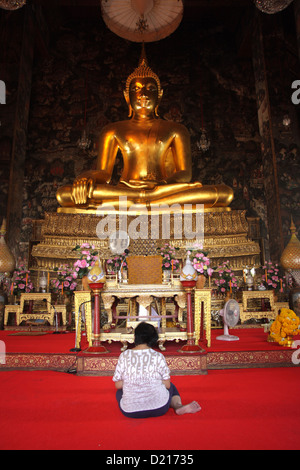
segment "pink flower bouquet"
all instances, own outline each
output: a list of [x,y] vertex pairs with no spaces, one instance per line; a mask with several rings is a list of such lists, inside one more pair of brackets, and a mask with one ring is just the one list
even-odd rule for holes
[[82,245],[78,245],[72,250],[75,251],[80,255],[79,259],[75,262],[73,266],[78,278],[81,279],[85,276],[87,276],[90,270],[95,264],[97,260],[98,256],[98,252],[93,245],[91,245],[88,243],[83,243]]

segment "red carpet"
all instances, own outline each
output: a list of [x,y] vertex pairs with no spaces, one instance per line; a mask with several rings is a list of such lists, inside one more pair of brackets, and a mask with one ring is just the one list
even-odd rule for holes
[[[68,354],[74,346],[75,340],[75,332],[56,335],[51,332],[38,336],[27,336],[15,335],[16,332],[6,330],[0,332],[0,340],[5,342],[7,353],[43,353],[47,354],[55,353]],[[215,340],[217,336],[223,334],[223,329],[212,329],[212,339],[211,348],[207,348],[208,352],[219,351],[241,351],[264,350],[273,350],[286,349],[276,343],[267,343],[267,333],[264,333],[263,328],[240,328],[231,330],[230,333],[238,336],[241,340],[234,342],[227,342]],[[120,343],[112,343],[106,347],[114,354],[120,354]],[[166,342],[167,351],[174,353],[179,349],[178,343]],[[83,337],[82,344],[82,349],[86,349],[87,345]],[[300,339],[300,335],[294,339]]]
[[[278,350],[287,349],[289,348],[284,348],[277,343],[267,341],[268,333],[264,332],[263,328],[234,328],[229,331],[230,335],[234,335],[239,337],[239,341],[230,342],[226,341],[220,341],[216,339],[216,337],[223,334],[223,329],[213,329],[211,332],[212,337],[211,346],[208,350],[208,352],[219,351],[259,351]],[[295,336],[293,340],[300,340],[300,336]]]
[[66,354],[69,353],[71,348],[74,348],[75,344],[75,333],[55,334],[51,332],[44,334],[35,336],[25,335],[23,336],[8,330],[0,331],[0,340],[4,341],[6,346],[6,353],[43,353],[47,354],[56,353]]
[[12,371],[0,373],[0,387],[1,391],[0,412],[1,419],[0,436],[0,450],[36,449],[51,450],[55,449],[102,450],[141,450],[250,449],[300,449],[300,408],[298,403],[300,387],[300,372],[297,366],[292,368],[278,368],[210,371],[207,376],[174,377],[173,381],[181,393],[184,403],[196,399],[204,409],[196,415],[188,415],[177,417],[171,409],[164,417],[145,420],[130,420],[122,416],[115,401],[115,389],[110,377],[80,377],[58,372],[35,371],[31,372]]

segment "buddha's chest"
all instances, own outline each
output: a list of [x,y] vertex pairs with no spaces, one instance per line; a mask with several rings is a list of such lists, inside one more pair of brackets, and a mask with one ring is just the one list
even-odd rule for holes
[[157,121],[152,125],[143,127],[141,126],[135,126],[125,127],[120,137],[120,146],[122,151],[126,153],[136,153],[142,155],[148,155],[154,153],[158,155],[165,151],[170,144],[168,133],[165,133],[163,128]]

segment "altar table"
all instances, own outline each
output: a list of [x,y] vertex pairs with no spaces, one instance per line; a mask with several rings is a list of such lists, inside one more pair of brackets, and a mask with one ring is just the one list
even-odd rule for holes
[[[264,318],[268,318],[268,320],[275,320],[276,316],[280,313],[282,307],[289,308],[288,302],[276,302],[274,296],[274,290],[266,290],[264,291],[243,291],[242,304],[240,308],[240,314],[241,322],[243,323],[250,319],[254,319],[258,320]],[[263,305],[265,305],[265,301],[268,301],[271,310],[267,310],[267,308],[262,308]],[[257,301],[257,306],[256,308],[251,305],[251,301],[253,302]]]
[[[16,326],[19,326],[23,321],[34,320],[44,320],[48,321],[50,325],[55,326],[56,319],[55,316],[55,310],[62,314],[62,322],[65,327],[66,323],[66,305],[58,305],[52,306],[51,301],[51,293],[22,293],[20,297],[20,305],[6,305],[5,310],[4,325],[6,326],[8,322],[8,317],[10,313],[14,313],[16,318]],[[41,310],[38,312],[30,311],[24,312],[24,305],[26,301],[39,302],[43,302],[45,299],[45,310]]]
[[[181,323],[183,316],[183,312],[186,307],[186,294],[180,282],[176,282],[166,284],[142,285],[119,283],[121,284],[107,284],[101,294],[101,299],[104,307],[108,315],[108,325],[110,326],[108,330],[101,329],[100,340],[109,342],[116,341],[123,343],[123,350],[127,349],[127,343],[134,343],[134,338],[133,331],[135,327],[141,319],[130,312],[126,315],[126,328],[113,328],[113,306],[116,300],[127,299],[136,301],[138,306],[140,305],[145,308],[150,307],[153,301],[157,298],[160,302],[160,312],[157,318],[161,323],[159,330],[159,346],[161,350],[165,350],[164,345],[165,341],[187,341],[187,332],[177,327],[167,327],[166,302],[166,298],[172,298],[178,309],[178,322]],[[84,305],[85,312],[85,320],[87,340],[90,346],[92,344],[93,336],[91,293],[90,291],[76,291],[74,304],[75,308],[76,340],[76,347],[80,348],[82,328],[82,310],[81,306]],[[205,289],[194,292],[199,306],[202,298],[204,301],[204,308],[206,323],[206,331],[210,326],[210,290]],[[194,309],[194,338],[196,343],[199,341],[201,332],[201,307]],[[149,316],[145,321],[157,325],[150,313]]]

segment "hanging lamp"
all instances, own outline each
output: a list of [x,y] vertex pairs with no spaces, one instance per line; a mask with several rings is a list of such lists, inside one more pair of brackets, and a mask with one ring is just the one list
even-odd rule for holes
[[292,2],[294,0],[255,0],[254,2],[256,7],[261,11],[268,14],[274,14],[279,12],[283,10],[289,6]]
[[204,152],[208,151],[210,147],[210,141],[204,126],[204,118],[203,107],[202,92],[201,79],[199,78],[200,98],[200,103],[201,123],[201,133],[199,141],[197,141],[197,145],[198,149]]
[[26,4],[26,0],[0,0],[0,8],[7,10],[16,10],[22,7]]
[[87,133],[86,129],[87,117],[87,73],[86,71],[85,90],[85,102],[84,121],[84,127],[81,138],[78,140],[77,144],[80,149],[86,150],[90,147],[91,143],[91,141],[88,136]]

